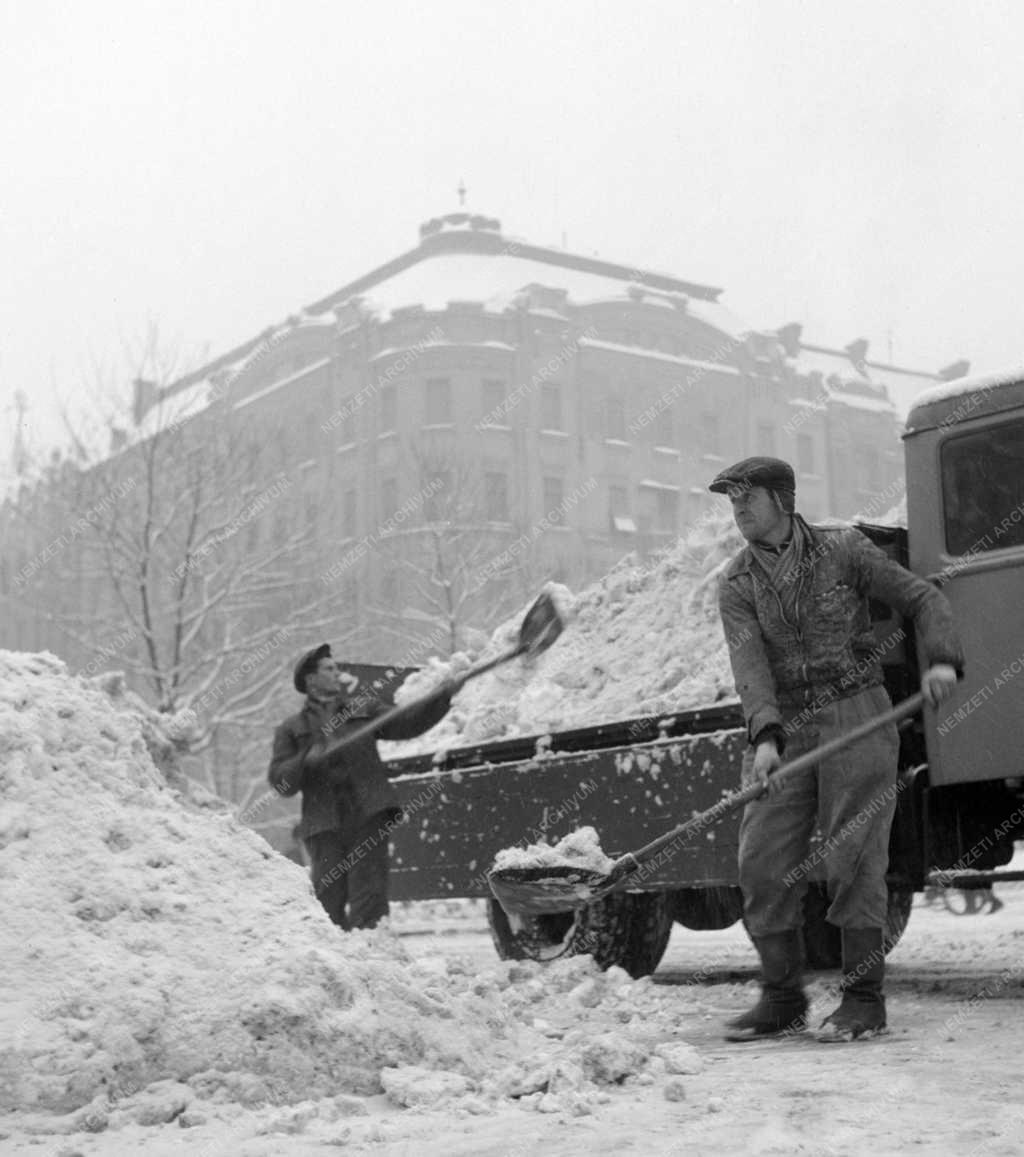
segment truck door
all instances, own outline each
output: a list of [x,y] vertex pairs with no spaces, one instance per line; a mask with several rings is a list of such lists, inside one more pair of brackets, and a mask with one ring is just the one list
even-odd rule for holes
[[[936,712],[926,731],[932,785],[1024,776],[1024,434],[1024,410],[942,424],[907,452],[911,555],[914,568],[940,583],[953,608],[966,653],[966,676],[951,699]],[[926,496],[928,466],[937,467],[938,485]],[[917,522],[911,513],[916,493],[917,512],[934,514]]]

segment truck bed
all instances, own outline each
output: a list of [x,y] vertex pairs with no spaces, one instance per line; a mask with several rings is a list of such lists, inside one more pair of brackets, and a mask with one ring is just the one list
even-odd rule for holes
[[[595,826],[605,853],[615,856],[631,850],[715,803],[727,791],[737,787],[745,734],[738,704],[725,704],[658,718],[630,720],[542,737],[524,737],[455,749],[436,762],[426,755],[392,761],[390,766],[407,818],[393,830],[392,895],[396,900],[489,895],[485,876],[498,850],[545,840],[551,844],[579,826]],[[739,817],[733,815],[669,854],[639,886],[643,890],[735,883]]]

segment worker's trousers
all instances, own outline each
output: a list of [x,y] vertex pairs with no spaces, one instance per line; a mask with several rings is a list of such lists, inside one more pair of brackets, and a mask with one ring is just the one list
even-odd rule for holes
[[[780,783],[769,794],[747,804],[740,827],[739,872],[747,930],[756,937],[803,926],[802,903],[809,879],[825,879],[830,899],[827,919],[836,926],[856,928],[885,927],[888,902],[886,879],[889,835],[898,792],[897,775],[899,736],[895,725],[891,724]],[[836,701],[813,712],[783,712],[787,736],[784,763],[888,710],[892,706],[885,690],[877,686]],[[744,755],[744,785],[751,781],[753,748]],[[817,827],[821,842],[811,842]]]
[[389,914],[388,888],[389,852],[387,827],[388,813],[380,813],[369,818],[351,834],[329,830],[309,837],[306,842],[311,858],[310,874],[315,893],[332,921],[343,929],[372,927]]

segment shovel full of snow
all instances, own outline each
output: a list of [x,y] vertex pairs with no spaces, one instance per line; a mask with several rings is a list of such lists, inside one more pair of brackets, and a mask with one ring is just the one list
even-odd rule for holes
[[[576,910],[594,902],[613,892],[638,884],[693,836],[770,790],[759,782],[724,797],[717,804],[661,835],[639,849],[621,856],[605,871],[596,871],[580,863],[514,867],[493,867],[488,876],[488,883],[494,896],[508,914],[534,916]],[[771,776],[770,783],[775,786],[783,779],[806,769],[888,724],[906,720],[921,709],[925,697],[919,692],[884,713],[783,765]],[[645,864],[651,865],[646,872],[642,871]]]
[[443,689],[451,696],[458,692],[467,682],[499,666],[520,657],[533,658],[545,651],[560,635],[564,628],[564,622],[550,593],[544,589],[529,608],[523,618],[515,645],[492,658],[474,666],[447,681],[444,686],[414,700],[392,708],[375,717],[365,725],[345,734],[343,738],[331,745],[331,752],[336,753],[375,734],[388,725],[412,714],[434,702]]

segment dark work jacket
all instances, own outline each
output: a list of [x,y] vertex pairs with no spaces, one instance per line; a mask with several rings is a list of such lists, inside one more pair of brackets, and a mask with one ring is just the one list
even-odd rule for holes
[[370,817],[383,813],[390,819],[400,815],[395,792],[377,750],[377,739],[402,740],[422,734],[441,720],[450,707],[450,696],[444,695],[405,718],[392,723],[335,756],[327,767],[317,770],[305,767],[305,758],[315,743],[321,753],[326,742],[337,742],[346,734],[355,731],[389,708],[380,703],[356,696],[351,702],[343,695],[322,704],[309,698],[301,711],[285,720],[276,730],[268,775],[271,785],[284,797],[302,792],[301,838],[305,839],[324,831],[339,831],[349,836]]
[[920,635],[922,671],[936,663],[948,663],[962,673],[963,655],[948,600],[932,585],[899,565],[855,528],[810,526],[803,522],[808,539],[807,553],[791,578],[797,585],[795,622],[785,616],[780,596],[748,546],[730,562],[719,583],[719,604],[736,686],[742,704],[751,742],[766,728],[781,729],[782,714],[815,708],[883,683],[881,658],[898,640],[876,641],[869,613],[869,599],[879,600],[913,622]]

